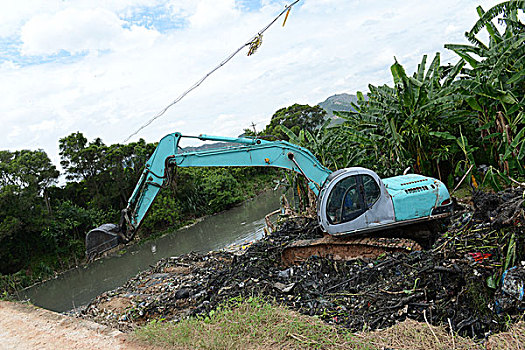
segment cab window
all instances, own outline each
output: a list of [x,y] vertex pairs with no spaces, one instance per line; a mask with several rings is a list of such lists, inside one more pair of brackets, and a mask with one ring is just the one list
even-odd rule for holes
[[361,194],[360,193],[360,180],[358,176],[351,176],[342,180],[334,186],[329,196],[327,203],[327,218],[331,224],[338,224],[352,220],[364,212],[364,207]]
[[365,200],[367,209],[371,207],[378,200],[380,196],[380,189],[374,178],[368,175],[362,175],[362,179],[364,191]]

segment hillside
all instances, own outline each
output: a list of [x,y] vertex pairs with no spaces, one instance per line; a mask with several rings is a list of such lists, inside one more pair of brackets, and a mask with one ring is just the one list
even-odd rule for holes
[[343,111],[354,110],[350,103],[357,103],[357,96],[345,93],[340,94],[336,94],[329,97],[324,101],[317,104],[324,109],[327,113],[327,117],[332,118],[336,118],[333,113],[335,111]]

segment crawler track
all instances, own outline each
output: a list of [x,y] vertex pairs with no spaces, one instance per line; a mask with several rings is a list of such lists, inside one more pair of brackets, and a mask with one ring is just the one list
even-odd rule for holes
[[312,256],[329,257],[335,260],[348,260],[369,258],[374,259],[387,252],[408,252],[420,250],[422,249],[421,245],[412,240],[404,238],[367,237],[359,238],[339,238],[327,235],[322,238],[316,239],[309,239],[297,241],[285,247],[282,253],[282,262],[286,265],[290,265],[304,261]]

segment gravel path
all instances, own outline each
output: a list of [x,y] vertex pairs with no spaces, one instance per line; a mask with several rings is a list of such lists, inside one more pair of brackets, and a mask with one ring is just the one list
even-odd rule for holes
[[92,350],[99,349],[148,349],[142,345],[135,343],[128,336],[117,330],[89,321],[70,317],[30,305],[0,301],[0,349],[88,349]]

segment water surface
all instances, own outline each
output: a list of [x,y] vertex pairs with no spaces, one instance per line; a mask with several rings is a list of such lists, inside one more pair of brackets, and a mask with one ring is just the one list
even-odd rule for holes
[[279,208],[279,198],[282,191],[269,191],[228,211],[206,218],[200,222],[188,228],[181,229],[160,238],[141,244],[136,244],[126,248],[126,253],[98,260],[86,266],[68,271],[57,278],[23,291],[19,297],[26,299],[30,299],[33,304],[54,311],[63,312],[88,303],[91,299],[105,291],[110,290],[122,285],[130,278],[154,264],[162,258],[180,255],[194,251],[203,252],[220,249],[232,244],[240,244],[263,237],[264,217],[269,213]]

